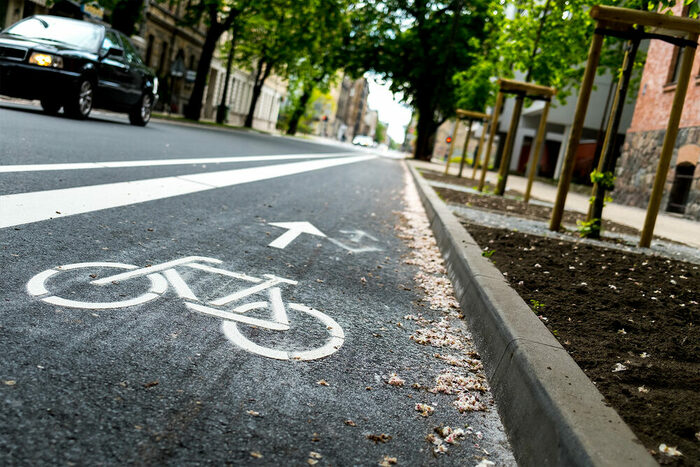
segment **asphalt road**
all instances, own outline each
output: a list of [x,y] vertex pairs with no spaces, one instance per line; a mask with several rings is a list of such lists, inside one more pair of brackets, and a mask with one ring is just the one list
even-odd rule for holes
[[[154,121],[145,128],[130,127],[125,117],[97,113],[85,123],[41,114],[37,107],[0,103],[0,368],[0,462],[4,465],[90,464],[294,464],[375,465],[389,455],[402,464],[475,465],[486,457],[499,465],[512,465],[512,458],[489,394],[481,396],[489,411],[460,413],[452,406],[453,396],[425,392],[445,366],[432,356],[438,351],[408,338],[417,326],[403,317],[418,313],[438,319],[438,312],[426,308],[414,280],[419,267],[404,261],[410,250],[395,228],[403,221],[405,173],[402,162],[344,148],[252,133],[191,127]],[[426,436],[445,425],[472,429],[448,453],[436,455]],[[420,402],[436,406],[435,414],[424,418],[413,407]],[[386,384],[393,372],[407,381],[403,388]],[[370,437],[383,434],[392,438],[373,442]]]

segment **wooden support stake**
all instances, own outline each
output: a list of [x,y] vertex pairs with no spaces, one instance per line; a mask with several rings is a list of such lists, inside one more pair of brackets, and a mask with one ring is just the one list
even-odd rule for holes
[[482,129],[481,134],[478,151],[474,163],[471,179],[475,180],[476,175],[478,168],[482,162],[481,159],[483,153],[485,138],[486,131],[488,127],[488,120],[482,120]]
[[[569,187],[573,173],[576,152],[582,133],[587,109],[597,68],[599,63],[603,41],[603,35],[595,33],[589,51],[585,72],[580,90],[573,122],[568,141],[561,174],[559,181],[555,203],[550,221],[549,229],[553,231],[559,231]],[[601,22],[598,22],[598,27],[601,27]]]
[[448,156],[445,171],[445,175],[448,175],[448,172],[453,152],[455,144],[455,140],[460,120],[456,118],[451,138],[450,147],[448,152]]
[[544,141],[545,137],[547,121],[550,104],[550,101],[546,101],[540,120],[539,126],[533,151],[531,152],[527,186],[524,196],[524,202],[528,204],[530,197],[532,185],[536,174],[539,163],[543,141]]
[[499,169],[497,187],[494,194],[501,196],[504,194],[513,151],[514,142],[518,127],[525,96],[523,94],[519,94],[516,98],[510,125],[503,152]]
[[[617,136],[619,127],[624,109],[624,103],[634,67],[635,59],[640,42],[637,38],[629,42],[625,52],[621,74],[620,74],[613,104],[610,113],[609,120],[597,170],[600,174],[613,173],[616,161],[615,154],[617,147]],[[613,189],[605,183],[595,182],[592,193],[593,201],[588,212],[587,221],[591,222],[588,237],[596,239],[600,238],[602,227],[602,215],[605,203],[606,189]]]
[[468,130],[463,148],[458,176],[460,179],[462,176],[465,159],[466,154],[468,149],[468,144],[471,137],[472,128],[473,120],[469,117],[468,124]]
[[[668,172],[678,132],[681,115],[691,73],[694,58],[697,47],[685,46],[683,53],[682,61],[671,110],[663,143],[660,157],[643,228],[641,235],[639,246],[646,247],[650,246]],[[688,35],[691,41],[698,42],[698,33]]]
[[480,180],[478,187],[478,191],[483,191],[486,175],[488,168],[494,137],[498,126],[498,121],[503,104],[504,94],[499,91],[493,112],[490,126],[490,130],[488,142],[486,150],[486,155],[483,164]]

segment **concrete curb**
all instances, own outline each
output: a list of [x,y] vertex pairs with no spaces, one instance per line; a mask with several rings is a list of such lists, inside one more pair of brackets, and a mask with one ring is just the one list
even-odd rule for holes
[[491,262],[481,256],[481,249],[410,162],[409,168],[413,177],[447,267],[448,273],[481,355],[500,415],[519,464],[527,466],[654,466],[658,465],[615,411],[607,405],[598,390],[554,337],[507,282]]

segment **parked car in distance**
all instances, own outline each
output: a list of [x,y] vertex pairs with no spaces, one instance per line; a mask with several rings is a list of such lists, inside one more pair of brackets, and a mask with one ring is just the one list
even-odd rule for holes
[[130,121],[133,125],[145,126],[150,119],[152,109],[157,99],[158,81],[154,73],[146,67],[134,46],[124,34],[101,25],[67,18],[47,15],[36,15],[21,20],[0,33],[0,94],[12,97],[40,100],[43,109],[46,113],[55,114],[63,107],[65,114],[78,119],[86,119],[93,107],[128,113]]
[[365,147],[373,147],[374,145],[374,140],[370,136],[364,135],[359,135],[354,137],[352,143],[353,145],[357,145]]

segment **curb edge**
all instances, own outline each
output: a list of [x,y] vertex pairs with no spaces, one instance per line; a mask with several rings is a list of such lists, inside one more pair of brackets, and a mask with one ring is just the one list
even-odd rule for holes
[[621,466],[659,466],[616,412],[606,404],[602,395],[586,375],[491,262],[481,256],[481,249],[444,203],[409,161],[409,168],[444,260],[448,274],[483,361],[497,406],[517,461],[520,465]]

